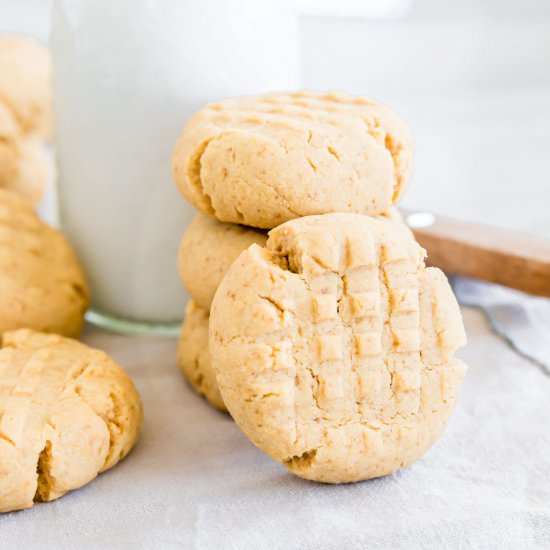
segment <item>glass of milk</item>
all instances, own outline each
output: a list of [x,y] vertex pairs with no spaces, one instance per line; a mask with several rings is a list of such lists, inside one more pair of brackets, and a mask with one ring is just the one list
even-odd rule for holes
[[187,119],[204,104],[230,96],[296,88],[300,87],[298,21],[292,0],[54,0],[51,41],[54,63],[54,92],[61,226],[75,247],[87,273],[92,291],[91,322],[127,332],[169,332],[180,322],[187,297],[177,273],[177,251],[183,232],[196,213],[178,192],[171,178],[171,153]]

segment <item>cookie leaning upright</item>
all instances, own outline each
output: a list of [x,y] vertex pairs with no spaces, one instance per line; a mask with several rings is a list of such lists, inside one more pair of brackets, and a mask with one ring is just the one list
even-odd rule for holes
[[2,389],[0,396],[0,513],[31,507],[35,501],[50,501],[91,481],[97,474],[114,466],[125,457],[137,441],[142,421],[142,410],[139,395],[125,371],[106,354],[70,339],[21,329],[3,334],[0,352],[0,376]]
[[66,239],[56,230],[39,219],[28,202],[21,195],[0,188],[0,333],[19,328],[28,328],[70,336],[76,336],[80,333],[89,300],[89,289],[82,270],[75,255]]
[[292,220],[271,231],[265,248],[253,245],[236,259],[221,283],[213,301],[210,319],[210,350],[222,398],[235,421],[258,447],[299,476],[328,483],[348,482],[386,475],[417,460],[441,434],[451,415],[466,368],[453,354],[466,342],[459,308],[442,271],[424,266],[425,253],[402,224],[355,214],[329,214]]
[[294,92],[252,97],[240,97],[208,105],[191,118],[176,146],[173,157],[173,174],[177,185],[188,200],[198,209],[223,221],[270,229],[288,220],[308,215],[335,212],[351,212],[374,215],[387,211],[403,192],[411,176],[413,147],[412,136],[406,124],[386,106],[373,100],[357,98],[341,93]]

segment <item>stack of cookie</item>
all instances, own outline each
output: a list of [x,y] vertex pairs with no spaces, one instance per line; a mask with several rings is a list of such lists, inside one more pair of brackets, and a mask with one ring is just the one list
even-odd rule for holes
[[0,188],[7,188],[22,194],[35,206],[42,197],[46,183],[52,176],[53,165],[46,146],[51,137],[52,117],[50,79],[51,63],[49,51],[43,46],[31,39],[20,37],[0,37]]
[[232,99],[205,107],[189,121],[174,151],[173,172],[177,185],[188,200],[201,212],[188,229],[180,246],[179,267],[182,280],[192,296],[182,329],[178,354],[180,367],[194,388],[218,408],[226,408],[253,443],[296,474],[309,479],[333,483],[355,481],[388,474],[422,456],[444,429],[454,405],[466,367],[453,354],[465,341],[460,312],[444,274],[424,264],[425,253],[391,207],[402,194],[412,174],[412,137],[405,123],[389,109],[376,101],[340,94],[296,93]]
[[252,244],[265,245],[267,238],[267,232],[249,227],[228,223],[219,222],[215,218],[199,213],[184,233],[179,252],[178,264],[181,279],[192,297],[186,308],[185,317],[180,336],[178,347],[178,364],[184,375],[197,392],[219,409],[226,410],[217,385],[215,374],[211,363],[208,342],[209,315],[215,293],[224,275],[237,257]]

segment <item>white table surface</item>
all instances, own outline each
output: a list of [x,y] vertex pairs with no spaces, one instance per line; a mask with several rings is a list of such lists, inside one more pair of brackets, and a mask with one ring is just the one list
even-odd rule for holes
[[136,449],[120,464],[85,487],[55,501],[0,517],[0,549],[49,549],[96,548],[135,549],[342,549],[346,550],[420,548],[439,550],[453,548],[513,550],[550,547],[550,377],[529,361],[518,356],[501,339],[492,334],[482,313],[466,308],[464,315],[470,344],[460,354],[470,367],[453,420],[441,439],[418,463],[389,477],[345,486],[330,486],[300,480],[252,446],[228,416],[213,409],[186,385],[176,366],[174,339],[122,337],[89,328],[83,340],[110,352],[131,374],[142,396],[146,415],[143,432]]

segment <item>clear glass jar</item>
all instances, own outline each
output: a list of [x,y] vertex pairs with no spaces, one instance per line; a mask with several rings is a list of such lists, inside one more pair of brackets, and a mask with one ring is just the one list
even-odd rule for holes
[[187,297],[177,274],[177,251],[183,232],[195,213],[179,193],[171,179],[171,153],[188,117],[205,103],[230,96],[299,87],[299,41],[296,16],[292,0],[54,0],[51,40],[54,63],[54,93],[56,140],[60,181],[59,190],[61,225],[75,247],[85,267],[93,291],[91,320],[115,329],[163,331],[180,322]]

